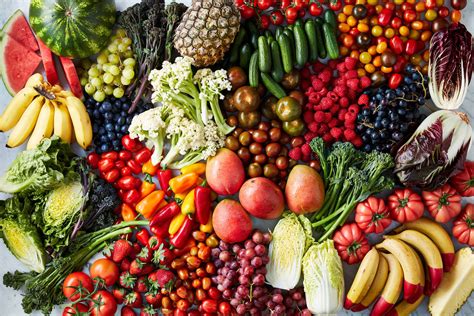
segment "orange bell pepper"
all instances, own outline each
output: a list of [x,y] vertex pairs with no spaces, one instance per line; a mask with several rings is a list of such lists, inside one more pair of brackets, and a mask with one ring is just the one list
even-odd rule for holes
[[175,234],[177,232],[184,222],[187,216],[186,214],[180,213],[176,215],[171,221],[168,232],[171,235]]
[[159,164],[158,166],[154,166],[151,161],[152,160],[149,160],[143,164],[142,169],[142,173],[144,174],[148,174],[152,176],[154,176],[156,175],[158,170],[159,170]]
[[121,216],[124,221],[131,221],[135,220],[138,214],[136,213],[134,209],[127,204],[126,203],[122,203],[120,209],[121,209],[120,214],[121,212]]
[[195,208],[196,210],[195,203],[195,189],[192,189],[186,196],[181,206],[181,212],[187,215],[190,215],[195,213]]
[[150,174],[146,174],[144,179],[140,187],[140,191],[141,199],[145,198],[147,196],[151,193],[156,189],[156,185],[153,181]]
[[180,175],[171,179],[169,182],[169,186],[174,193],[182,193],[188,191],[197,185],[199,177],[197,173],[193,172],[188,173]]
[[182,174],[186,174],[189,173],[194,172],[199,175],[203,175],[205,173],[206,167],[206,163],[200,162],[181,168],[181,170],[180,170]]
[[147,219],[150,219],[153,215],[158,209],[160,204],[163,200],[165,195],[164,191],[160,190],[156,190],[151,193],[147,196],[141,200],[140,200],[136,206],[136,211],[141,214],[141,215]]
[[213,231],[212,220],[212,216],[210,216],[208,222],[204,225],[201,224],[199,228],[200,231],[207,233],[212,233]]
[[158,206],[158,210],[159,210],[168,204],[168,202],[164,199],[163,199]]

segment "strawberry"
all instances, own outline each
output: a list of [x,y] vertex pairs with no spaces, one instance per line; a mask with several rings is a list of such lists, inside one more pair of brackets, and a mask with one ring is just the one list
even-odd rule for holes
[[147,278],[144,276],[140,276],[137,281],[135,285],[134,290],[138,292],[143,293],[147,292],[148,288],[147,283]]
[[123,306],[121,310],[121,316],[136,316],[136,314],[132,307],[127,306]]
[[153,267],[151,264],[147,264],[143,262],[138,259],[134,259],[131,263],[129,272],[133,275],[145,275],[153,271]]
[[120,274],[119,281],[120,286],[127,289],[133,289],[135,285],[137,278],[128,272],[126,271],[125,271]]
[[141,294],[135,291],[133,291],[131,292],[125,296],[124,300],[124,304],[130,307],[135,308],[141,308],[143,303]]
[[138,254],[139,254],[142,249],[142,246],[140,244],[136,243],[134,243],[132,247],[133,248],[130,252],[129,256],[131,259],[135,259]]
[[151,287],[164,288],[168,289],[166,290],[170,290],[174,287],[175,276],[171,271],[163,269],[159,269],[148,275],[148,279]]
[[117,263],[121,262],[124,258],[128,256],[132,248],[131,243],[126,240],[122,239],[118,239],[114,244],[114,246],[112,252],[112,260]]
[[141,309],[140,314],[140,316],[151,316],[158,315],[158,311],[153,308],[153,306],[148,305]]
[[151,262],[153,257],[153,251],[151,250],[147,247],[143,247],[139,253],[137,254],[137,258],[141,261],[147,263]]
[[145,299],[148,304],[154,307],[158,307],[160,306],[162,297],[163,297],[161,293],[158,293],[148,292],[146,293],[145,294]]
[[148,248],[154,251],[159,249],[162,244],[164,245],[165,244],[165,240],[160,238],[156,236],[151,236],[149,240],[148,241]]
[[166,266],[171,263],[172,259],[173,261],[174,256],[172,252],[169,248],[165,248],[162,243],[159,248],[153,252],[153,260],[152,258],[153,263],[162,265]]
[[126,296],[127,292],[124,288],[120,287],[114,287],[112,291],[112,293],[117,303],[118,304],[122,304],[124,300],[125,294]]
[[130,260],[131,259],[125,258],[121,261],[119,269],[120,268],[121,271],[129,271],[131,263]]

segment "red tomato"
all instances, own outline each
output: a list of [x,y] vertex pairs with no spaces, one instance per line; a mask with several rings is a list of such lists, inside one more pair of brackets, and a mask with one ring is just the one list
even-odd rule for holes
[[135,188],[135,179],[137,179],[133,176],[124,176],[118,180],[117,184],[120,189],[126,190],[130,190]]
[[466,161],[464,165],[464,169],[450,178],[450,183],[458,193],[465,197],[474,196],[474,161]]
[[126,203],[133,205],[140,200],[141,196],[139,192],[135,189],[131,189],[131,190],[126,191],[123,197],[123,201]]
[[95,261],[91,266],[89,271],[92,278],[98,278],[102,279],[107,287],[114,285],[118,281],[119,277],[119,269],[117,265],[111,260],[104,258],[102,258]]
[[287,7],[285,11],[286,18],[289,20],[295,20],[298,16],[298,9],[297,9],[293,7]]
[[113,160],[109,158],[104,158],[106,159],[101,159],[98,164],[98,168],[100,172],[106,172],[114,168],[115,166],[114,160]]
[[90,316],[113,316],[117,309],[117,304],[112,294],[105,290],[99,290],[93,295],[89,304],[90,308]]
[[375,197],[370,197],[362,202],[358,204],[355,210],[355,221],[360,228],[366,233],[382,233],[386,227],[390,225],[392,220],[390,219],[389,212],[387,208],[383,199]]
[[132,153],[130,151],[126,150],[121,150],[119,153],[119,159],[123,161],[127,161],[131,159],[132,157]]
[[149,148],[144,147],[135,153],[135,161],[142,164],[150,160],[152,154]]
[[392,219],[400,223],[410,222],[415,220],[419,218],[423,215],[424,207],[421,197],[410,189],[405,188],[403,189],[396,189],[388,198],[388,207]]
[[140,165],[137,161],[133,160],[129,160],[128,162],[127,160],[127,166],[131,168],[132,172],[135,174],[140,174],[142,169]]
[[136,314],[132,307],[127,306],[123,306],[121,310],[121,314],[119,315],[124,316],[136,316]]
[[115,168],[111,170],[104,173],[104,178],[108,183],[112,183],[116,182],[119,179],[120,175],[120,171],[117,169]]
[[432,9],[436,7],[436,0],[426,0],[426,4],[425,5],[427,9]]
[[243,19],[249,19],[255,16],[255,11],[253,8],[246,5],[242,5],[239,9],[240,9],[240,12]]
[[322,14],[323,10],[322,5],[316,2],[312,2],[309,7],[309,13],[313,16],[318,16]]
[[280,6],[281,9],[285,9],[291,5],[291,0],[282,0]]
[[306,2],[303,0],[294,0],[293,2],[293,6],[297,8],[297,9],[301,9],[305,7],[306,6]]
[[257,0],[257,5],[259,9],[263,11],[266,10],[271,7],[271,6],[273,2],[272,0]]
[[119,170],[126,166],[124,161],[122,160],[117,160],[115,163],[115,167],[119,169]]
[[441,7],[440,7],[438,11],[438,15],[440,18],[444,18],[448,16],[449,14],[449,8],[445,7],[447,6],[443,6]]
[[132,175],[132,171],[130,167],[126,166],[120,169],[120,175],[123,177],[130,176]]
[[92,152],[87,155],[87,162],[92,168],[96,169],[98,166],[100,160],[100,156],[95,152]]
[[114,160],[114,161],[118,159],[119,157],[118,153],[115,151],[110,151],[108,152],[102,153],[101,155],[101,159],[110,159]]
[[204,312],[213,313],[217,312],[217,301],[212,299],[207,299],[203,301],[201,305]]
[[228,302],[224,301],[220,303],[219,302],[218,310],[219,314],[224,316],[228,316],[231,315],[232,310],[231,306]]
[[453,224],[453,236],[461,243],[469,245],[470,247],[474,247],[474,204],[467,204],[462,212],[456,219]]
[[122,137],[121,141],[124,148],[125,149],[131,152],[134,152],[142,148],[143,146],[138,139],[133,139],[129,136],[131,135],[126,135]]
[[333,237],[334,245],[341,259],[349,264],[352,264],[360,262],[371,248],[365,235],[356,223],[347,223],[338,229],[335,233]]
[[334,11],[338,11],[342,9],[342,2],[339,0],[330,0],[329,4],[329,8]]
[[62,316],[82,315],[88,315],[89,308],[87,305],[80,303],[78,303],[71,306],[67,306],[63,311]]
[[270,19],[268,15],[261,15],[260,18],[260,25],[261,29],[268,29],[268,28],[270,24]]
[[458,194],[455,189],[448,184],[446,184],[432,191],[423,191],[422,196],[426,206],[431,215],[435,220],[435,221],[444,223],[448,221],[459,214],[461,210],[461,195]]
[[76,301],[80,298],[82,298],[90,294],[94,289],[93,281],[86,273],[82,272],[73,272],[67,276],[63,283],[63,293],[65,297],[71,301]]
[[401,74],[397,73],[394,73],[390,75],[389,82],[389,87],[394,90],[399,86],[403,79],[403,77]]
[[281,25],[283,23],[284,19],[284,17],[280,10],[276,10],[278,11],[273,11],[270,15],[270,19],[272,24],[275,25]]

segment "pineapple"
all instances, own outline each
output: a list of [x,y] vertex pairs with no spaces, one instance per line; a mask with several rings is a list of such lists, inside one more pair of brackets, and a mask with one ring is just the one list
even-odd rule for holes
[[194,59],[194,65],[198,67],[204,67],[214,64],[222,59],[225,53],[230,47],[240,27],[240,14],[233,1],[234,0],[193,0],[191,5],[184,14],[180,23],[176,30],[174,41],[174,46],[181,55],[190,57]]

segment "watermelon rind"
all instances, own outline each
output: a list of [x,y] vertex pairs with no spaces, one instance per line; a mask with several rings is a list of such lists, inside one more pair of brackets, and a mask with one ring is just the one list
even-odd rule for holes
[[[18,9],[9,17],[7,21],[4,25],[2,29],[2,34],[7,34],[9,35],[27,48],[33,51],[38,51],[39,47],[35,37],[26,17],[20,9]],[[23,31],[22,30],[14,29],[16,22],[24,22],[27,30]]]

